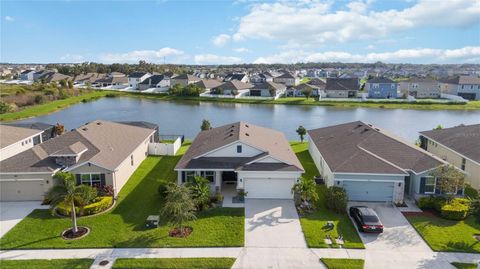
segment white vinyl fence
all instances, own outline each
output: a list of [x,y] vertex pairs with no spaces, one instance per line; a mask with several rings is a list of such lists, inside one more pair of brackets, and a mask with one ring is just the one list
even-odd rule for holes
[[183,136],[176,136],[176,139],[174,139],[174,142],[163,143],[161,142],[155,142],[149,143],[148,149],[149,155],[162,156],[174,156],[181,146],[183,141]]

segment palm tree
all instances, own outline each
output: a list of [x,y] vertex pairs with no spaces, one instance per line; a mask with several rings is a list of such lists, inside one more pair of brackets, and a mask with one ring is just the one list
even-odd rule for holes
[[307,132],[305,128],[303,126],[299,126],[296,131],[299,136],[300,136],[301,142],[302,144],[304,140],[304,136],[305,136]]
[[162,215],[168,219],[173,225],[174,229],[178,229],[182,235],[185,235],[184,223],[189,221],[197,219],[194,213],[195,209],[195,205],[193,200],[191,196],[191,191],[187,186],[183,185],[178,185],[173,183],[166,186],[167,190],[166,191],[165,203],[161,211]]
[[59,172],[54,175],[53,179],[60,183],[52,187],[47,195],[47,197],[51,202],[50,206],[53,211],[60,203],[64,203],[66,205],[71,205],[72,211],[71,210],[72,222],[72,229],[74,234],[78,232],[77,222],[76,218],[75,201],[77,199],[83,199],[82,193],[86,190],[80,185],[77,186],[73,174],[65,172]]
[[209,181],[207,179],[200,176],[196,176],[193,181],[186,185],[191,189],[191,195],[195,204],[196,204],[197,209],[202,210],[207,206],[210,200],[210,198],[211,194]]
[[316,184],[314,180],[301,177],[297,183],[293,186],[292,191],[293,192],[295,192],[299,194],[302,201],[310,203],[315,203],[319,198],[317,191]]

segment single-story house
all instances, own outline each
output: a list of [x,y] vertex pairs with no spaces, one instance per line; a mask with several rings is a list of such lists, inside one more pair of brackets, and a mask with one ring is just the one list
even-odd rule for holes
[[384,77],[376,77],[371,79],[370,79],[366,82],[365,87],[369,98],[375,98],[384,99],[397,98],[397,90],[398,84],[392,80],[388,78]]
[[88,83],[90,83],[90,85],[94,84],[97,81],[106,77],[106,74],[96,73],[97,72],[92,72],[90,73],[86,73],[75,76],[74,80],[74,84],[80,84],[84,85]]
[[33,147],[36,144],[41,143],[41,139],[43,131],[42,130],[20,127],[0,124],[0,161],[10,158]]
[[179,85],[182,87],[184,87],[190,84],[195,83],[201,80],[201,79],[195,76],[188,74],[182,74],[177,76],[171,77],[170,85],[172,87],[178,84]]
[[227,75],[226,75],[224,79],[223,80],[224,82],[233,81],[231,80],[236,80],[240,81],[244,83],[249,83],[250,81],[249,76],[247,74],[241,73],[232,73]]
[[[438,194],[437,179],[431,176],[432,171],[448,163],[421,148],[404,142],[380,129],[360,121],[343,124],[310,130],[308,131],[309,151],[312,158],[327,186],[337,186],[342,187],[346,190],[349,200],[360,201],[382,201],[402,204],[406,195],[416,199],[422,195]],[[457,191],[460,195],[463,191],[463,186]]]
[[19,123],[5,123],[4,125],[12,126],[17,127],[26,128],[34,130],[39,130],[42,132],[41,136],[34,137],[33,140],[33,144],[36,145],[40,143],[42,143],[50,139],[55,137],[57,135],[55,125],[39,122],[21,122]]
[[96,120],[64,134],[56,137],[0,162],[0,201],[14,201],[43,200],[44,196],[55,183],[53,177],[56,172],[63,171],[73,173],[78,184],[99,185],[111,185],[116,196],[132,174],[148,154],[148,144],[153,142],[157,129],[147,128],[144,124],[136,125],[130,122],[124,123]]
[[110,72],[106,77],[98,79],[93,83],[91,84],[93,85],[101,87],[116,86],[128,85],[128,79],[125,74],[118,72]]
[[66,75],[56,72],[53,71],[49,72],[45,72],[35,80],[40,80],[46,82],[46,83],[57,82],[64,80],[66,81],[74,79],[70,76]]
[[461,96],[465,99],[470,100],[480,100],[480,77],[476,76],[459,76],[449,79],[443,80],[440,84],[441,92],[444,93]]
[[224,83],[218,86],[213,88],[210,90],[210,94],[225,95],[231,95],[235,96],[240,95],[244,95],[248,93],[250,89],[254,87],[254,85],[248,83],[244,83],[240,81],[236,80],[232,80]]
[[214,79],[203,79],[195,83],[196,86],[202,89],[207,93],[209,93],[211,89],[219,86],[224,83]]
[[310,96],[317,97],[315,96],[325,97],[326,95],[325,90],[325,86],[320,86],[308,83],[306,84],[300,84],[296,86],[290,87],[287,89],[285,94],[286,96],[299,97],[305,97],[307,92],[311,92]]
[[130,87],[134,89],[138,89],[138,85],[145,80],[150,77],[151,77],[151,74],[147,72],[133,72],[128,75],[128,83]]
[[325,89],[327,98],[353,98],[357,97],[357,94],[359,90],[359,82],[358,78],[327,78]]
[[287,86],[295,86],[299,84],[299,78],[295,76],[288,72],[285,72],[281,75],[273,78],[273,82],[283,84]]
[[480,190],[480,124],[476,124],[474,125],[462,125],[454,127],[420,132],[421,147],[431,153],[446,161],[465,172],[467,182],[473,187]]
[[192,180],[196,176],[203,176],[211,182],[211,190],[220,192],[225,188],[233,187],[237,190],[243,190],[248,193],[246,198],[258,198],[293,199],[291,189],[304,171],[303,167],[282,132],[258,126],[245,122],[237,122],[201,132],[196,137],[187,151],[177,164],[174,170],[178,172],[178,185]]
[[141,90],[146,90],[150,88],[155,88],[168,89],[170,86],[170,78],[164,75],[158,74],[151,76],[144,80],[138,84],[138,89]]
[[20,73],[20,80],[23,80],[34,81],[34,73],[36,73],[36,71],[34,70],[26,70]]
[[440,83],[432,78],[413,77],[407,80],[399,82],[399,90],[402,95],[412,96],[416,98],[440,98],[441,93],[440,88]]
[[285,85],[273,82],[266,82],[259,84],[255,84],[255,86],[251,88],[250,87],[249,96],[270,97],[276,99],[278,98],[285,93],[286,89]]

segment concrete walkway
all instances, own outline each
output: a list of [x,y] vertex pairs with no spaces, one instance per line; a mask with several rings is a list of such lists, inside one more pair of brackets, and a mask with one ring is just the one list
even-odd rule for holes
[[48,209],[48,206],[42,206],[40,201],[28,201],[26,202],[0,202],[0,238],[13,228],[17,224],[22,220],[35,209],[40,208],[44,209]]

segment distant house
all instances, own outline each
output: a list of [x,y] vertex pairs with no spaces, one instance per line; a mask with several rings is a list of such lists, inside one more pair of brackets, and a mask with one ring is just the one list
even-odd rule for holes
[[50,139],[55,137],[57,135],[56,132],[55,125],[40,122],[36,122],[26,123],[21,122],[17,123],[7,123],[3,124],[6,125],[16,127],[25,128],[34,130],[38,130],[42,132],[40,136],[37,136],[33,138],[33,145],[38,145],[36,144],[42,143]]
[[53,179],[54,174],[60,171],[71,172],[75,177],[77,184],[84,184],[94,186],[112,185],[115,197],[148,154],[148,144],[154,141],[154,136],[158,129],[149,127],[143,125],[139,126],[131,123],[120,123],[96,120],[64,134],[37,145],[12,157],[0,162],[0,201],[42,201],[44,196],[55,183]]
[[246,83],[250,82],[248,75],[241,73],[232,73],[225,76],[226,77],[222,80],[225,82],[232,81],[232,80],[236,80],[240,81],[244,83]]
[[124,86],[128,85],[128,79],[125,74],[118,72],[110,72],[106,77],[96,80],[92,85],[100,87],[119,86]]
[[55,71],[47,70],[39,70],[41,71],[36,71],[33,75],[33,81],[35,81],[39,80],[44,76],[49,73],[53,72]]
[[42,130],[33,129],[8,125],[0,124],[0,161],[10,158],[33,147],[36,141],[40,141],[36,144],[41,143]]
[[420,140],[422,148],[460,169],[466,173],[466,179],[470,185],[476,189],[480,189],[480,124],[476,124],[474,125],[462,125],[454,127],[420,132]]
[[273,97],[271,98],[276,99],[278,98],[285,93],[286,89],[285,85],[273,82],[265,82],[260,84],[256,84],[254,87],[250,88],[249,95],[249,96],[266,97]]
[[250,82],[255,84],[260,83],[269,82],[273,82],[273,77],[267,73],[258,73],[260,74],[255,74],[250,77]]
[[286,72],[281,75],[273,78],[273,82],[283,84],[287,86],[295,86],[299,84],[299,78],[293,75],[288,72]]
[[188,74],[183,74],[176,76],[172,77],[170,83],[171,87],[172,87],[178,84],[179,85],[182,87],[184,87],[190,84],[196,83],[197,82],[201,80],[201,79],[195,76]]
[[365,85],[365,88],[368,93],[369,98],[377,98],[382,99],[397,98],[397,83],[390,79],[385,77],[376,77],[368,80]]
[[196,86],[204,90],[204,92],[208,93],[212,90],[211,89],[219,86],[223,84],[223,83],[217,80],[213,79],[203,79],[195,83]]
[[140,83],[138,85],[138,89],[141,90],[145,90],[150,88],[154,88],[167,89],[170,87],[170,78],[165,75],[163,75],[157,74],[159,75],[154,75],[147,78]]
[[412,96],[416,98],[440,98],[441,93],[440,90],[440,83],[432,78],[422,78],[414,77],[407,80],[399,82],[399,90],[402,95],[407,95]]
[[357,94],[359,90],[359,82],[358,78],[326,78],[326,85],[325,89],[327,98],[353,98],[357,97]]
[[68,80],[72,80],[74,79],[70,76],[59,73],[57,72],[51,71],[49,72],[45,72],[35,80],[40,80],[46,82],[44,83],[58,82],[63,80],[68,81]]
[[20,80],[33,81],[34,81],[34,73],[36,73],[36,71],[32,70],[26,70],[20,73]]
[[150,73],[146,72],[133,72],[128,75],[128,81],[129,87],[133,88],[134,89],[138,89],[138,85],[146,79],[150,77],[151,75]]
[[310,92],[310,96],[316,97],[317,96],[324,97],[326,96],[325,89],[325,82],[323,86],[311,84],[309,83],[305,84],[303,83],[296,86],[290,87],[287,89],[285,94],[286,96],[295,97],[305,97],[308,92]]
[[470,100],[480,100],[480,78],[476,76],[457,76],[457,77],[450,79],[445,80],[440,83],[441,92],[444,93],[461,96],[465,99]]
[[89,83],[90,84],[92,85],[93,84],[97,81],[106,77],[106,74],[102,74],[94,72],[90,73],[80,74],[74,77],[74,84],[80,84],[84,85]]
[[248,83],[244,83],[240,81],[234,80],[232,80],[224,83],[218,86],[211,89],[210,93],[212,94],[223,95],[227,95],[240,96],[248,94],[250,89],[254,87],[254,85]]

